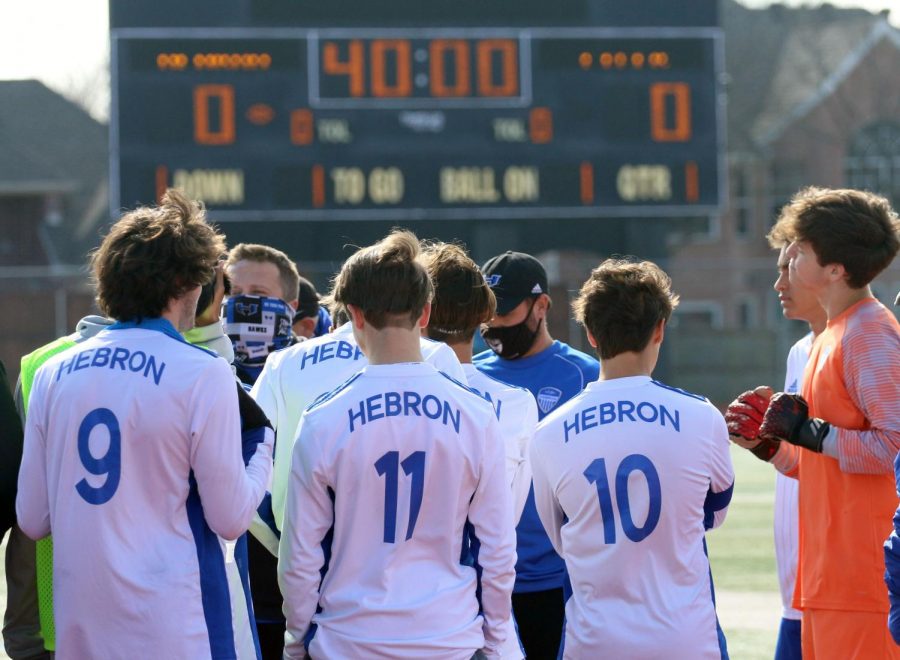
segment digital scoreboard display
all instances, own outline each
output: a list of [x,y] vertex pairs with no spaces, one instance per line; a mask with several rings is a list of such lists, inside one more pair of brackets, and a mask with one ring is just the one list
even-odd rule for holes
[[113,104],[111,123],[112,209],[154,202],[165,188],[175,186],[204,201],[218,220],[481,218],[704,215],[720,206],[721,32],[711,27],[466,27],[369,27],[119,28],[112,32]]

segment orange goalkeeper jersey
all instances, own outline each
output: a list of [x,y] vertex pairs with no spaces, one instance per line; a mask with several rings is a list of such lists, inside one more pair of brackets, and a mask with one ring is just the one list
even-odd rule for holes
[[793,606],[802,608],[888,612],[888,599],[883,579],[885,568],[882,546],[890,532],[897,499],[891,462],[900,443],[900,389],[895,381],[900,373],[900,325],[888,309],[870,297],[854,305],[831,321],[813,346],[805,372],[802,394],[809,404],[809,416],[822,418],[838,428],[837,442],[839,459],[805,450],[800,451],[799,465],[800,559]]

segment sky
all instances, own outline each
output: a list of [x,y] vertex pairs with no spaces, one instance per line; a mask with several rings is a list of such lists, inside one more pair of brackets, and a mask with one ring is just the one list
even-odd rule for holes
[[[108,56],[108,0],[9,0],[0,4],[0,80],[36,78],[65,95],[79,99],[99,118],[105,118],[108,101],[108,78],[106,71]],[[860,7],[876,12],[897,4],[892,0],[830,0],[831,4],[843,7]],[[743,4],[754,7],[763,7],[771,4],[771,0],[740,0]],[[786,0],[782,3],[790,6],[820,4],[809,0]],[[891,22],[900,28],[900,6],[892,11]]]

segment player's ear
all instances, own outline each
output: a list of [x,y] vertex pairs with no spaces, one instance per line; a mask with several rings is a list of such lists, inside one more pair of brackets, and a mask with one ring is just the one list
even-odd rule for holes
[[352,326],[360,330],[364,329],[365,319],[363,311],[358,307],[349,303],[345,305],[351,320]]
[[661,319],[654,330],[652,337],[652,341],[657,344],[661,344],[664,338],[666,322],[664,319]]
[[592,348],[597,349],[598,345],[597,341],[592,334],[591,331],[586,329],[585,331],[589,343]]
[[836,263],[828,264],[828,275],[830,280],[834,282],[847,280],[847,275],[846,270],[842,264]]
[[418,326],[420,330],[424,330],[428,325],[430,319],[430,315],[432,307],[431,302],[427,302],[424,307],[422,313],[417,322],[417,326]]

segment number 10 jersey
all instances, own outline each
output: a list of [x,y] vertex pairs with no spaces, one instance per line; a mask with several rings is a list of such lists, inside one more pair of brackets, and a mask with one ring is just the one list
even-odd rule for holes
[[540,423],[531,450],[536,507],[553,545],[565,561],[573,592],[566,606],[565,658],[614,657],[718,658],[723,656],[712,593],[712,584],[705,542],[705,530],[721,524],[730,501],[734,479],[726,427],[721,414],[707,400],[651,380],[647,375],[595,382]]

